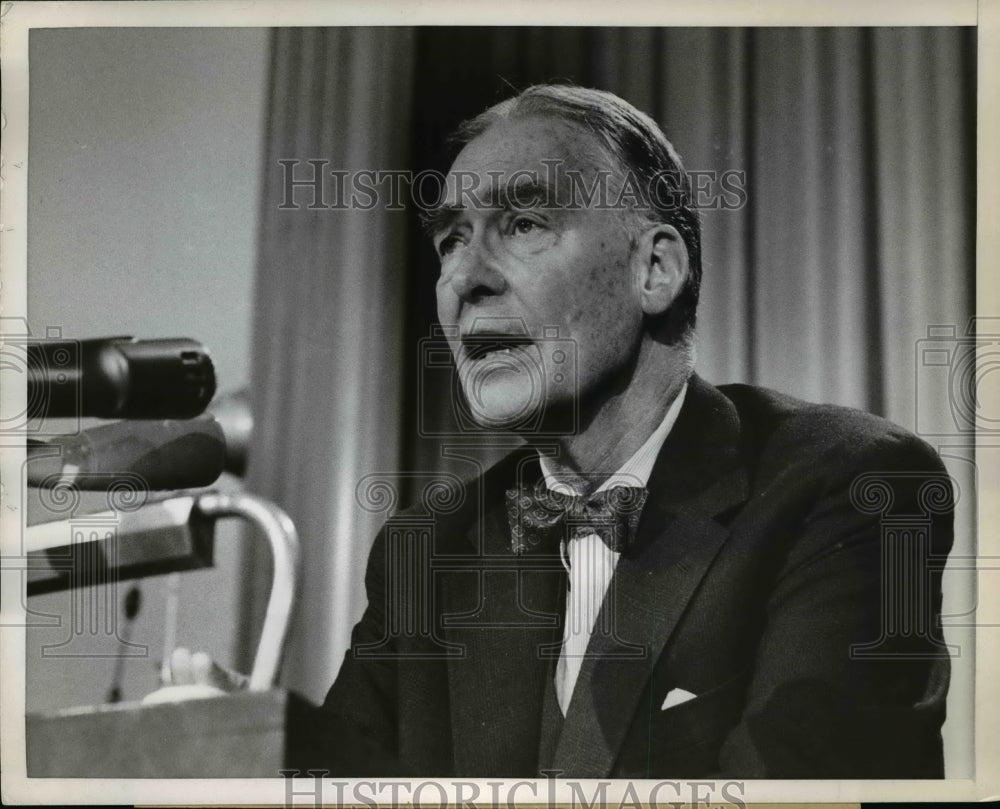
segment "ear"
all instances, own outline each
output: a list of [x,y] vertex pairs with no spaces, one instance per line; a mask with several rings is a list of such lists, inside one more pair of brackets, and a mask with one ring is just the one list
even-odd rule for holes
[[689,273],[689,262],[687,248],[678,231],[671,225],[660,223],[651,226],[641,234],[633,254],[636,272],[635,276],[643,314],[651,316],[661,314],[667,310],[681,291]]

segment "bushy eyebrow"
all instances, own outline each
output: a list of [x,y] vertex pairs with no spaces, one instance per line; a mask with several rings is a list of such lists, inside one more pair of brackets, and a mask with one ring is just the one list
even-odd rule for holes
[[440,204],[420,212],[421,225],[426,235],[431,239],[449,229],[468,207],[497,210],[515,210],[550,209],[556,206],[556,190],[545,182],[530,178],[526,178],[512,186],[495,184],[481,194],[474,190],[463,192],[463,202],[469,203],[464,205]]
[[422,229],[427,237],[433,240],[437,235],[449,229],[462,212],[461,208],[445,205],[439,205],[420,211],[419,218]]

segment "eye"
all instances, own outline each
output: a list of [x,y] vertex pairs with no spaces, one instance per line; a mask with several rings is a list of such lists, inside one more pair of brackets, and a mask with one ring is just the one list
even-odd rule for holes
[[437,245],[437,252],[439,257],[442,258],[452,253],[461,243],[461,237],[456,233],[450,233],[442,238]]
[[543,227],[536,221],[524,216],[516,216],[510,221],[509,230],[512,235],[529,235]]

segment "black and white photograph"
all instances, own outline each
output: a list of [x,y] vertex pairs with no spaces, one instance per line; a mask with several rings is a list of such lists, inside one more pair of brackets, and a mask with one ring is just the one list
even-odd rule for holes
[[1000,302],[987,268],[997,259],[994,228],[997,43],[983,32],[988,3],[848,4],[851,14],[808,4],[735,4],[731,19],[680,6],[515,3],[508,14],[487,5],[168,2],[3,4],[3,283],[0,289],[4,802],[548,805],[745,805],[757,801],[960,800],[999,794],[996,662],[1000,608],[995,498],[1000,471]]

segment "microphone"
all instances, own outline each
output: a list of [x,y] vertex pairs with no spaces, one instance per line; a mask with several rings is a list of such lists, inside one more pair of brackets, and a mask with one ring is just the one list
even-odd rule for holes
[[28,417],[93,417],[109,419],[186,419],[202,414],[216,392],[215,368],[207,351],[200,343],[187,338],[138,340],[129,336],[74,341],[32,341],[27,344],[28,396]]
[[78,435],[58,437],[47,442],[29,441],[26,473],[28,486],[49,488],[69,484],[81,490],[106,490],[112,487],[132,483],[145,490],[167,490],[193,488],[210,485],[220,476],[226,464],[226,442],[222,427],[212,416],[204,415],[189,420],[123,421],[83,430]]
[[253,419],[251,411],[248,391],[245,389],[217,396],[206,410],[219,424],[225,437],[226,451],[225,471],[241,478],[245,475],[253,436]]

